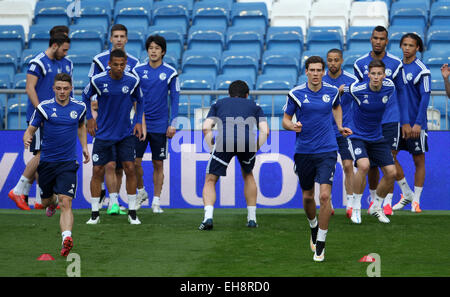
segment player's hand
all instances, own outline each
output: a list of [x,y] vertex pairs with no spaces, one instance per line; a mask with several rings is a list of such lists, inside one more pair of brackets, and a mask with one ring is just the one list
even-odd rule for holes
[[96,120],[94,118],[87,120],[87,130],[89,134],[93,137],[95,137],[97,128],[98,128],[97,125]]
[[405,140],[406,139],[410,138],[411,132],[411,128],[410,124],[404,124],[402,127],[402,136]]
[[172,126],[169,126],[167,129],[166,134],[167,138],[171,139],[175,134],[176,132],[176,128]]
[[297,123],[293,123],[293,131],[297,132],[297,133],[301,132],[302,128],[302,123],[299,121],[295,122]]
[[345,137],[346,137],[353,134],[352,130],[351,129],[346,127],[341,127],[343,128],[339,129],[339,131],[341,134],[342,135]]
[[443,64],[443,66],[441,67],[441,71],[442,77],[445,79],[443,80],[448,80],[448,79],[450,75],[450,67],[449,69],[448,64]]
[[133,134],[137,136],[140,139],[138,140],[142,140],[143,134],[142,129],[142,125],[141,123],[137,123],[134,128],[133,130]]
[[420,125],[416,124],[415,124],[411,130],[410,137],[410,138],[414,139],[418,139],[420,137],[421,127]]
[[344,91],[345,84],[343,84],[337,89],[339,90],[339,94],[341,95],[345,92]]
[[140,139],[139,137],[139,141],[145,141],[147,134],[146,128],[145,128],[143,124],[142,131],[142,135]]
[[83,153],[84,159],[83,163],[85,164],[89,162],[90,161],[90,157],[89,152],[87,147],[86,147],[84,148],[83,149]]
[[32,142],[33,136],[32,136],[25,134],[24,133],[23,140],[25,149],[28,149],[30,146]]

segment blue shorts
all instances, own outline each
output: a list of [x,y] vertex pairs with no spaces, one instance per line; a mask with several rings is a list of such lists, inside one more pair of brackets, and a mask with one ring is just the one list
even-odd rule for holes
[[392,122],[394,123],[387,123],[382,125],[382,132],[384,139],[390,146],[391,150],[397,151],[398,149],[399,144],[401,136],[401,132],[400,125],[399,123]]
[[135,135],[131,135],[119,141],[112,141],[108,140],[94,139],[93,144],[92,160],[94,166],[102,166],[112,161],[119,163],[127,161],[131,161],[134,162],[135,158]]
[[294,170],[298,176],[300,185],[303,190],[310,190],[314,188],[314,183],[316,182],[320,184],[328,184],[332,185],[334,176],[337,159],[337,151],[332,151],[334,152],[329,152],[313,154],[300,154],[296,153],[294,156]]
[[163,160],[167,158],[168,144],[167,137],[165,133],[147,133],[145,141],[141,141],[135,136],[136,148],[136,158],[142,158],[149,144],[152,154],[152,160]]
[[349,151],[350,142],[351,142],[350,138],[345,137],[341,136],[339,136],[336,138],[339,149],[338,150],[342,160],[353,160],[352,154],[350,150]]
[[418,139],[407,139],[401,138],[399,143],[398,150],[402,150],[407,151],[411,154],[414,155],[418,155],[423,154],[428,151],[428,140],[427,142],[428,135],[426,130],[421,130],[420,135]]
[[53,162],[49,162],[41,161],[38,166],[37,171],[39,175],[39,187],[41,191],[41,198],[46,199],[50,198],[55,194],[59,194],[67,196],[74,198],[76,193],[77,185],[77,171],[79,167],[78,161],[74,160],[75,161]]
[[383,167],[394,164],[394,160],[392,154],[390,146],[385,140],[376,141],[372,141],[374,142],[362,140],[363,139],[352,138],[351,142],[353,155],[355,162],[355,168],[356,166],[356,161],[362,158],[368,158],[370,162],[370,167]]
[[213,151],[210,156],[206,170],[206,174],[212,174],[218,176],[226,176],[226,171],[229,163],[234,156],[237,156],[239,162],[241,167],[244,172],[249,173],[253,170],[255,163],[256,156],[255,152],[218,152],[214,150]]

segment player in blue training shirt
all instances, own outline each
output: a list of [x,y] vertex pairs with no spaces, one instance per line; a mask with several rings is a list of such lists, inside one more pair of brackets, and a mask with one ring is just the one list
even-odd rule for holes
[[[342,69],[343,57],[342,51],[338,49],[330,49],[327,54],[327,65],[328,69],[325,74],[322,80],[327,83],[336,87],[348,90],[348,87],[354,82],[358,79],[353,75],[347,72]],[[352,181],[354,173],[353,160],[348,144],[349,138],[346,138],[338,131],[337,126],[333,118],[332,119],[333,126],[335,133],[337,142],[339,149],[338,151],[341,158],[345,179],[346,203],[347,211],[347,215],[350,219],[349,212],[351,215],[350,206],[352,204],[353,196]],[[340,99],[340,103],[342,110],[342,124],[344,127],[348,127],[352,119],[352,109],[353,99],[348,92],[342,92]]]
[[[372,47],[372,51],[361,57],[355,61],[354,68],[355,75],[361,81],[368,80],[368,66],[371,61],[375,59],[382,60],[386,66],[386,77],[394,82],[396,87],[396,91],[393,96],[392,100],[389,101],[382,121],[384,138],[390,145],[394,155],[398,148],[398,144],[402,136],[408,138],[411,129],[408,119],[408,103],[406,97],[405,88],[406,80],[401,59],[386,51],[386,47],[388,43],[388,34],[387,29],[381,26],[376,26],[372,32],[371,41]],[[378,168],[374,167],[370,169],[368,176],[371,201],[375,196],[375,191],[380,177]],[[385,200],[384,212],[388,215],[392,214],[391,202],[392,198],[390,194]],[[402,167],[394,156],[395,165],[398,173]]]
[[[138,183],[137,205],[138,209],[148,197],[144,187],[142,161],[143,156],[148,145],[150,145],[152,154],[153,174],[153,199],[151,205],[154,213],[162,213],[163,211],[160,206],[160,197],[162,190],[164,176],[163,161],[167,158],[168,140],[174,136],[176,131],[174,121],[178,114],[179,93],[180,89],[177,71],[172,66],[162,61],[166,52],[166,41],[163,36],[153,35],[146,40],[146,48],[149,58],[148,63],[143,63],[136,66],[133,71],[135,75],[139,77],[140,83],[144,98],[144,120],[143,125],[146,135],[144,142],[136,138],[136,171]],[[168,94],[170,94],[170,106],[168,102]]]
[[[62,234],[62,245],[61,256],[67,256],[73,245],[72,235],[73,217],[71,208],[72,200],[75,196],[77,187],[77,171],[79,167],[77,160],[77,149],[76,145],[78,137],[82,147],[85,163],[89,162],[90,158],[87,146],[86,128],[84,123],[86,111],[86,104],[69,97],[72,90],[72,84],[70,75],[61,72],[55,76],[53,88],[55,94],[54,98],[42,101],[35,110],[30,120],[30,124],[25,133],[23,139],[26,149],[30,146],[34,135],[38,129],[42,129],[44,133],[42,142],[40,162],[37,170],[39,175],[39,186],[42,192],[42,204],[47,208],[46,215],[51,216],[55,213],[57,204],[59,204],[61,211],[60,226]],[[54,194],[58,196],[56,201]]]
[[[125,47],[128,41],[127,35],[128,31],[125,25],[119,24],[114,24],[110,30],[110,35],[111,49],[98,54],[94,57],[88,76],[90,78],[109,69],[108,63],[110,58],[110,52],[115,49],[120,49],[126,52]],[[107,211],[107,214],[113,215],[122,214],[126,214],[126,213],[121,206],[119,208],[119,194],[121,186],[123,174],[123,169],[120,161],[115,163],[116,167],[110,167],[114,164],[110,164],[106,166],[105,179],[109,194],[109,203]],[[128,53],[127,54],[127,64],[125,67],[125,72],[131,72],[135,66],[139,63],[138,59]],[[97,116],[96,112],[98,108],[96,97],[94,95],[91,102],[91,106],[93,110],[94,117]],[[102,182],[102,190],[100,204],[101,206],[105,195],[105,184]]]
[[[247,99],[249,94],[249,90],[248,86],[244,81],[236,80],[231,83],[228,89],[229,97],[221,99],[212,105],[202,127],[205,140],[211,151],[211,155],[207,166],[204,186],[203,189],[204,219],[200,225],[198,230],[211,230],[213,227],[213,216],[214,206],[216,199],[216,193],[215,186],[220,177],[226,175],[228,165],[234,156],[238,158],[241,168],[242,174],[244,181],[244,195],[246,200],[248,213],[247,218],[247,227],[252,228],[257,227],[256,212],[257,188],[255,180],[252,172],[255,164],[256,153],[268,138],[269,132],[267,121],[261,108],[252,100]],[[217,127],[218,133],[214,140],[212,130],[215,125]],[[257,140],[253,129],[259,129],[259,134]]]
[[[298,175],[303,197],[303,205],[311,230],[310,246],[314,254],[313,261],[323,261],[325,257],[325,241],[331,214],[331,191],[337,157],[338,147],[332,121],[333,116],[339,131],[344,136],[351,135],[351,129],[342,127],[342,109],[339,102],[339,89],[321,80],[325,71],[325,62],[319,56],[311,56],[305,62],[305,71],[308,81],[290,90],[284,110],[282,125],[284,129],[296,132],[296,145],[294,158],[296,175]],[[316,204],[314,198],[314,182],[320,183],[320,206],[318,222],[316,215]],[[292,120],[295,114],[296,120],[295,124]]]
[[[415,166],[414,191],[414,197],[412,201],[406,197],[402,197],[398,203],[394,205],[393,210],[400,210],[406,205],[412,202],[411,209],[412,212],[421,212],[420,203],[420,198],[423,188],[425,177],[425,152],[428,151],[427,136],[427,109],[430,97],[430,71],[422,61],[417,58],[416,54],[423,51],[423,43],[421,38],[417,35],[413,33],[409,33],[402,36],[400,43],[403,53],[403,61],[404,69],[407,81],[406,92],[408,101],[409,123],[412,128],[409,139],[400,139],[399,149],[408,151],[412,155]],[[403,192],[407,192],[409,187],[403,171],[399,171],[397,175],[396,179]]]
[[358,82],[351,85],[349,92],[354,97],[355,103],[353,107],[353,119],[351,126],[353,133],[350,137],[351,141],[349,144],[351,148],[357,169],[353,181],[354,197],[352,208],[351,221],[357,224],[361,224],[361,199],[366,183],[366,177],[371,167],[375,166],[380,167],[384,175],[380,181],[376,189],[375,198],[369,209],[368,213],[376,217],[380,222],[389,223],[389,219],[385,216],[382,206],[383,201],[393,184],[396,171],[392,154],[389,145],[385,140],[383,135],[381,122],[389,101],[393,99],[393,95],[395,92],[395,85],[391,80],[386,78],[384,63],[380,60],[373,60],[369,65],[369,81]]
[[[98,103],[98,117],[94,119],[90,108],[87,109],[88,131],[93,137],[95,136],[92,156],[93,164],[93,175],[91,181],[91,200],[92,214],[88,224],[97,224],[99,220],[99,203],[101,192],[101,184],[104,178],[106,164],[111,163],[115,167],[116,160],[122,163],[126,176],[126,186],[129,206],[128,219],[131,224],[141,224],[136,215],[136,178],[134,162],[135,158],[135,134],[142,138],[142,115],[143,111],[142,96],[139,86],[139,79],[131,73],[124,71],[126,64],[126,53],[119,49],[111,51],[109,64],[110,69],[92,77],[90,83],[83,92],[83,101],[89,106],[91,96],[96,95]],[[135,101],[137,121],[133,128],[130,118],[130,113]]]
[[[65,58],[70,47],[70,40],[64,33],[58,33],[50,37],[49,46],[45,51],[38,54],[30,61],[27,73],[26,86],[26,91],[30,101],[27,107],[27,122],[29,122],[35,108],[40,102],[54,97],[53,85],[55,76],[59,73],[65,73],[72,74],[72,63],[69,59]],[[33,141],[29,147],[34,156],[27,164],[25,169],[16,187],[10,191],[8,196],[15,201],[19,208],[26,210],[30,210],[23,195],[25,187],[31,187],[35,178],[37,167],[39,163],[40,152],[40,144],[42,140],[42,132],[39,128],[33,137]]]

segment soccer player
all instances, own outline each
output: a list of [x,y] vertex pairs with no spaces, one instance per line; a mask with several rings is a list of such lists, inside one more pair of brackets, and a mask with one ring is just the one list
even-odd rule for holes
[[450,83],[449,78],[450,74],[450,70],[448,66],[448,64],[444,64],[441,68],[441,73],[444,80],[445,88],[447,95],[450,99]]
[[[388,31],[383,26],[376,26],[372,32],[371,39],[372,50],[355,61],[354,68],[355,76],[361,81],[368,81],[368,66],[373,59],[382,60],[386,67],[386,77],[392,80],[395,85],[395,92],[391,101],[389,99],[382,121],[384,139],[390,144],[394,159],[397,172],[403,171],[401,166],[395,156],[398,151],[398,144],[401,137],[408,138],[411,130],[408,119],[407,101],[405,93],[405,88],[406,80],[401,59],[393,55],[386,51],[386,47],[388,43]],[[375,193],[379,179],[379,171],[377,167],[372,167],[368,173],[369,189],[372,201],[375,197]],[[392,215],[392,198],[394,188],[390,188],[388,197],[385,200],[384,210],[387,215]],[[397,179],[403,194],[410,198],[413,194],[406,181]]]
[[[72,74],[73,65],[71,61],[65,57],[70,47],[70,40],[64,33],[58,33],[51,36],[49,42],[49,46],[45,51],[38,54],[30,61],[26,79],[26,92],[30,101],[27,107],[26,118],[29,123],[34,110],[42,100],[46,100],[55,96],[53,86],[55,76],[59,73],[63,73]],[[31,209],[25,201],[25,194],[27,197],[35,177],[40,155],[40,146],[43,135],[39,128],[33,136],[33,141],[29,147],[34,156],[27,164],[23,173],[16,186],[10,191],[8,195],[16,204],[20,209],[27,210]]]
[[[399,145],[399,149],[408,151],[412,156],[415,165],[414,186],[414,197],[412,201],[406,197],[402,197],[398,203],[394,205],[393,210],[400,210],[406,205],[412,202],[411,208],[411,212],[421,213],[420,200],[425,178],[425,152],[428,151],[427,136],[427,109],[430,97],[430,71],[422,61],[417,58],[417,52],[422,52],[424,48],[422,39],[416,33],[408,33],[403,35],[400,42],[400,46],[403,52],[403,65],[407,81],[406,90],[408,101],[409,123],[412,128],[410,136],[408,139],[401,138]],[[405,179],[404,171],[397,172],[397,175],[401,180]]]
[[[153,35],[146,40],[146,48],[150,62],[140,64],[135,67],[133,71],[135,75],[139,77],[141,87],[144,97],[144,115],[146,131],[146,137],[144,141],[140,141],[136,138],[136,169],[138,189],[137,200],[137,208],[139,209],[142,204],[148,197],[144,187],[142,161],[143,156],[148,145],[150,145],[152,154],[154,195],[151,206],[154,213],[164,213],[160,206],[160,197],[164,179],[163,160],[167,158],[167,145],[168,139],[172,138],[176,132],[174,120],[178,114],[179,93],[180,89],[177,71],[172,66],[162,61],[166,52],[166,41],[163,36]],[[167,99],[170,93],[170,106]]]
[[[50,217],[55,213],[56,205],[60,205],[61,212],[60,219],[60,227],[62,234],[62,243],[61,256],[67,256],[73,246],[72,231],[73,222],[72,201],[75,196],[77,187],[77,171],[78,167],[76,142],[78,137],[81,144],[85,163],[89,162],[90,158],[87,146],[86,128],[84,123],[86,110],[85,104],[70,97],[72,86],[71,75],[64,73],[55,75],[53,87],[55,97],[39,103],[30,120],[30,124],[25,132],[23,139],[26,148],[30,147],[33,140],[33,135],[40,129],[44,131],[42,143],[40,161],[37,169],[39,176],[39,186],[42,192],[42,203],[47,209],[46,214]],[[58,195],[56,201],[54,194]]]
[[[314,253],[313,260],[320,262],[325,259],[325,243],[331,212],[331,191],[337,157],[338,146],[336,140],[336,136],[332,124],[333,117],[338,129],[343,136],[351,135],[351,129],[342,127],[342,109],[339,103],[339,89],[321,80],[325,71],[325,63],[321,57],[311,56],[305,62],[305,71],[307,78],[307,83],[302,84],[290,90],[284,110],[282,125],[284,129],[296,132],[296,144],[294,157],[296,174],[298,175],[303,197],[303,205],[311,230],[310,247]],[[316,215],[316,204],[314,198],[314,186],[316,181],[320,184],[320,207],[318,221]],[[292,120],[295,114],[296,120],[295,124]]]
[[394,178],[396,174],[396,169],[389,145],[384,139],[382,132],[382,119],[386,109],[388,108],[388,101],[393,99],[395,92],[395,85],[392,80],[386,78],[385,69],[385,64],[380,60],[372,60],[368,66],[368,73],[369,81],[357,82],[351,85],[349,91],[355,101],[353,108],[353,120],[350,125],[354,134],[350,136],[353,155],[357,169],[353,180],[354,198],[351,219],[353,223],[361,224],[361,199],[366,183],[366,177],[371,167],[376,166],[380,167],[384,175],[378,184],[373,202],[369,208],[368,213],[378,218],[381,223],[389,223],[390,221],[384,214],[382,203],[394,183]]
[[[339,88],[347,89],[354,82],[358,79],[353,75],[342,69],[343,57],[342,51],[338,49],[330,49],[327,54],[327,70],[323,78],[323,81],[329,84]],[[348,143],[349,139],[344,137],[338,130],[334,119],[332,119],[333,126],[335,133],[337,142],[339,149],[338,151],[341,157],[345,180],[346,201],[347,215],[350,219],[351,212],[351,208],[353,197],[352,181],[354,173],[353,160],[351,152],[350,153]],[[350,122],[352,119],[352,108],[353,100],[351,96],[348,92],[343,92],[340,98],[340,103],[342,110],[342,125],[345,127],[349,127]]]
[[[250,228],[257,228],[256,212],[257,186],[252,172],[255,163],[256,153],[261,146],[265,143],[269,135],[269,129],[267,121],[261,108],[252,100],[247,99],[249,94],[249,89],[246,83],[240,80],[236,80],[231,83],[228,89],[229,97],[221,99],[211,106],[210,110],[203,124],[203,133],[205,137],[205,141],[208,145],[211,151],[211,155],[207,166],[204,187],[203,186],[204,219],[200,225],[198,230],[209,230],[213,229],[213,216],[214,206],[216,199],[216,193],[215,186],[220,176],[226,176],[226,171],[229,163],[235,155],[240,163],[244,184],[244,194],[246,201],[248,213],[247,218],[247,226]],[[213,140],[213,126],[217,126],[218,134]],[[259,134],[255,144],[254,127],[259,130]]]
[[[94,58],[88,75],[90,79],[95,75],[100,73],[109,69],[108,63],[110,56],[110,52],[115,49],[120,49],[126,52],[125,47],[128,41],[127,34],[128,32],[127,27],[121,24],[114,24],[110,30],[110,41],[112,46],[111,49],[98,54]],[[116,167],[112,167],[113,163],[107,164],[105,176],[106,185],[108,189],[110,198],[107,213],[111,215],[126,214],[119,205],[119,194],[121,186],[123,173],[123,169],[120,161],[115,163]],[[134,67],[139,63],[139,60],[133,56],[127,53],[127,64],[125,68],[125,72],[131,72]],[[98,108],[96,98],[94,95],[91,102],[94,117],[96,117],[96,111]],[[101,206],[105,193],[105,186],[102,182],[102,190],[100,204]]]
[[[91,181],[91,202],[92,214],[87,224],[99,224],[99,204],[101,192],[101,185],[104,179],[106,164],[114,168],[117,160],[121,161],[126,175],[126,186],[129,206],[128,219],[131,224],[141,224],[136,214],[136,178],[134,162],[135,158],[135,145],[134,134],[142,137],[142,116],[143,110],[141,92],[139,86],[139,79],[129,72],[124,71],[128,61],[125,52],[120,49],[115,49],[110,52],[109,70],[105,71],[93,76],[90,83],[83,92],[83,101],[89,106],[91,97],[96,94],[98,105],[98,116],[94,119],[90,108],[87,109],[88,131],[91,136],[95,137],[92,155],[93,165],[93,175]],[[133,127],[129,117],[135,101],[137,102],[136,123]]]

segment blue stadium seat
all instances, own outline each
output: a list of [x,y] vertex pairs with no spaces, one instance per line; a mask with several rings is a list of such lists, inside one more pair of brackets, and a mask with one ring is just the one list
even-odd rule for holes
[[30,49],[26,49],[22,52],[20,65],[21,63],[20,67],[22,72],[26,72],[28,69],[28,65],[31,59],[32,60],[38,53],[42,52],[42,50]]
[[[289,90],[293,88],[296,83],[297,77],[293,78],[290,76],[285,76],[281,75],[277,76],[264,74],[262,74],[257,77],[256,88],[258,90]],[[259,95],[256,100],[258,104],[262,109],[266,116],[280,116],[284,114],[283,107],[286,102],[286,95]]]
[[224,74],[233,76],[237,79],[242,76],[246,76],[250,77],[253,83],[256,81],[256,77],[259,69],[259,59],[257,54],[253,52],[244,52],[237,50],[227,50],[223,52],[221,62],[221,72]]
[[372,33],[374,27],[366,27],[350,26],[347,32],[346,36],[347,46],[347,50],[367,51],[366,52],[373,50],[370,41]]
[[389,51],[393,48],[399,48],[400,44],[400,41],[403,35],[409,33],[415,33],[420,36],[423,42],[425,42],[425,28],[424,28],[419,25],[411,24],[407,26],[405,25],[394,25],[389,28],[389,42],[387,47]]
[[440,50],[441,51],[450,51],[450,26],[445,26],[435,25],[433,26],[429,26],[427,34],[426,43],[427,50],[435,49],[435,48]]
[[20,57],[21,53],[25,46],[25,37],[24,28],[20,25],[0,25],[0,49],[5,50],[14,51],[16,56]]
[[292,27],[288,26],[272,27],[272,26],[268,28],[266,36],[266,50],[284,50],[295,53],[299,57],[301,56],[303,49],[304,36],[301,27]]
[[26,129],[27,125],[26,120],[26,112],[27,108],[28,100],[25,95],[21,97],[17,97],[9,98],[7,104],[7,112],[8,110],[7,119],[7,129],[22,130]]
[[229,22],[231,6],[230,2],[227,0],[218,0],[214,1],[199,1],[195,2],[193,9],[192,16],[192,25],[213,26],[219,26],[227,28]]
[[17,73],[14,78],[13,87],[16,89],[25,89],[26,87],[26,78],[27,74],[22,72],[23,73]]
[[66,10],[69,2],[63,1],[59,1],[53,0],[55,1],[37,1],[35,8],[34,24],[49,25],[53,26],[57,24],[69,26],[70,20],[68,16]]
[[90,1],[86,3],[86,1],[81,2],[81,17],[74,18],[74,23],[78,25],[89,25],[102,26],[106,32],[109,28],[112,17],[112,11],[113,7],[111,6],[111,2],[108,0],[96,0],[94,1]]
[[15,51],[4,51],[0,50],[0,73],[3,73],[8,75],[11,81],[13,80],[17,69],[18,68],[17,63],[17,57],[15,53]]
[[342,69],[352,74],[354,74],[354,64],[357,59],[368,52],[369,51],[360,51],[354,50],[350,50],[348,51],[344,51],[343,53],[343,57],[344,61],[342,65]]
[[441,130],[446,130],[450,128],[447,124],[445,119],[446,113],[447,115],[447,119],[450,118],[450,105],[448,101],[448,97],[446,96],[432,96],[432,98],[430,98],[430,105],[439,110],[441,114]]
[[133,28],[127,28],[128,30],[128,41],[126,45],[126,51],[133,55],[134,56],[139,57],[142,51],[145,51],[145,41],[146,37],[144,32],[141,30],[131,27]]
[[308,81],[306,74],[302,73],[304,74],[302,74],[298,77],[297,84],[298,85],[300,85],[304,83],[307,83],[307,79]]
[[430,13],[430,25],[445,25],[449,26],[450,24],[450,1],[438,1],[432,3]]
[[[250,90],[254,89],[255,85],[255,81],[250,75],[240,74],[242,75],[228,74],[221,74],[217,76],[215,84],[215,88],[218,90],[228,90],[229,86],[233,81],[237,80],[241,80],[247,83],[248,86]],[[220,96],[223,97],[228,97],[228,95],[223,95],[225,96]]]
[[429,50],[425,52],[422,59],[425,65],[427,65],[430,70],[431,74],[431,82],[432,86],[436,86],[437,82],[442,83],[441,90],[445,90],[444,86],[440,68],[444,63],[450,64],[450,58],[447,52],[443,52],[439,49],[437,50]]
[[11,87],[11,83],[12,81],[9,75],[5,73],[0,73],[0,89],[10,89]]
[[264,46],[264,40],[265,32],[263,28],[251,27],[242,27],[232,26],[227,29],[226,43],[226,47],[230,50],[236,50],[246,52],[256,52],[258,55],[258,59],[260,59]]
[[146,2],[142,1],[135,1],[132,0],[128,1],[120,1],[115,4],[114,13],[114,24],[122,24],[128,27],[142,27],[146,28],[150,25],[151,21],[152,3],[151,1]]
[[222,53],[225,45],[225,37],[223,28],[219,27],[213,26],[212,25],[207,27],[202,25],[195,25],[190,27],[188,34],[187,41],[187,48],[200,50],[217,52],[218,53]]
[[182,32],[182,28],[178,26],[150,26],[147,32],[147,36],[153,35],[157,34],[164,37],[166,39],[167,53],[171,53],[179,60],[181,60],[182,54],[184,50],[184,42],[185,38]]
[[445,90],[445,86],[444,81],[442,77],[440,78],[432,77],[431,84],[431,90],[434,91],[443,91]]
[[97,26],[93,26],[72,25],[70,28],[70,32],[69,36],[71,40],[71,48],[76,49],[81,49],[92,52],[100,52],[104,50],[105,44],[105,37],[106,33],[102,27]]
[[[180,116],[184,116],[193,117],[195,108],[209,107],[211,103],[211,95],[180,95],[179,102],[179,110],[178,112]],[[213,90],[214,88],[215,80],[211,77],[206,76],[199,74],[182,73],[179,77],[180,85],[181,90]]]
[[52,27],[53,26],[47,25],[32,25],[31,27],[30,25],[30,30],[28,36],[28,49],[32,49],[36,51],[43,51],[47,49],[49,45],[50,34],[49,36],[49,34]]
[[168,26],[172,27],[177,26],[181,28],[183,36],[186,36],[189,25],[189,20],[190,20],[188,8],[183,3],[179,3],[168,0],[154,2],[153,9],[153,25],[164,26]]
[[323,50],[319,51],[313,50],[307,50],[303,52],[302,57],[300,62],[301,64],[301,69],[300,74],[303,74],[305,71],[305,62],[309,57],[314,56],[319,56],[325,61],[326,61],[327,55],[328,50]]
[[299,74],[300,64],[300,57],[295,54],[288,51],[274,50],[266,50],[263,55],[261,64],[263,74],[267,74],[275,76],[291,76],[293,81],[295,81]]
[[426,27],[428,23],[428,10],[426,6],[425,2],[401,1],[392,3],[390,10],[390,25],[407,25],[414,24],[419,25],[422,27]]
[[268,24],[268,12],[266,4],[263,2],[237,2],[233,4],[231,11],[231,24],[234,26],[250,27],[263,28],[264,33],[266,31]]
[[342,29],[339,27],[309,27],[307,35],[307,49],[317,51],[326,51],[332,48],[337,48],[342,50],[343,48],[344,41]]
[[94,55],[95,56],[94,52],[88,52],[79,50],[69,51],[67,58],[71,60],[73,63],[73,75],[79,76],[78,77],[83,75],[87,77],[92,63]]
[[211,77],[214,81],[219,72],[220,66],[220,59],[221,55],[219,54],[212,53],[199,50],[187,50],[183,53],[182,64],[182,72],[185,73],[203,75],[207,77]]

